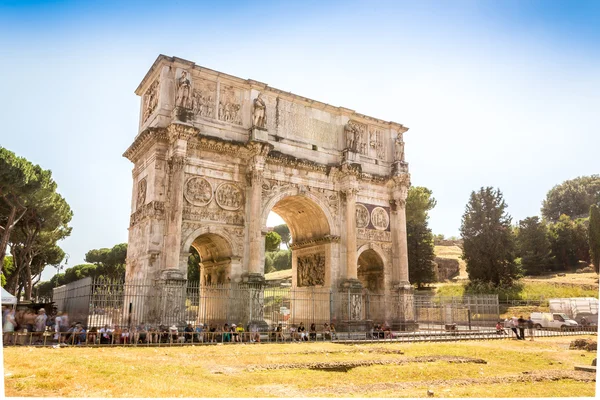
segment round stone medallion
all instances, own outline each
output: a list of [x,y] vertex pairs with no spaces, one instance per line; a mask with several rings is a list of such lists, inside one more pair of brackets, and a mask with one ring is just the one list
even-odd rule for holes
[[366,228],[369,224],[369,212],[367,208],[363,205],[361,204],[356,204],[356,224],[357,228]]
[[184,196],[188,202],[194,205],[199,206],[204,206],[210,203],[212,196],[212,187],[209,182],[205,179],[201,177],[193,177],[188,179],[185,185]]
[[371,215],[371,221],[374,227],[379,230],[386,230],[389,225],[389,218],[388,214],[384,208],[380,207],[377,207],[372,210]]
[[243,196],[242,192],[235,184],[227,183],[222,183],[217,189],[215,194],[215,198],[218,205],[222,208],[226,210],[238,210],[242,207],[243,201]]

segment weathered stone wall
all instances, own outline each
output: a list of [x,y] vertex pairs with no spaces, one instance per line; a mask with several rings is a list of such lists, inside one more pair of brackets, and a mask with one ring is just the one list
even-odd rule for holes
[[440,257],[436,257],[435,260],[437,272],[438,281],[443,281],[451,278],[455,276],[459,273],[459,264],[458,260],[454,259],[444,258]]

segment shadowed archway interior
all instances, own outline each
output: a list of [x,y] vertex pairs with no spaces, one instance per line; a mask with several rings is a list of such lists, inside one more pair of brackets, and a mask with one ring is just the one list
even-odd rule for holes
[[371,248],[361,253],[358,260],[358,271],[357,269],[358,278],[365,288],[369,289],[373,293],[381,293],[384,289],[384,282],[383,278],[384,268],[383,261],[377,252]]
[[330,227],[325,214],[318,205],[308,198],[300,195],[286,197],[274,205],[271,211],[279,215],[288,225],[293,242],[298,243],[311,240],[319,239],[330,234]]
[[220,284],[226,283],[230,277],[231,270],[230,266],[231,264],[232,250],[228,241],[218,234],[207,233],[201,235],[195,239],[191,246],[196,249],[200,257],[200,268],[201,284],[205,285]]

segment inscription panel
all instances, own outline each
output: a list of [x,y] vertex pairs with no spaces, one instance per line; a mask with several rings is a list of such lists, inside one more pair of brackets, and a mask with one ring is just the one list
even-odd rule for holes
[[326,122],[320,119],[314,118],[310,114],[315,111],[323,114],[324,119],[329,118],[334,121],[335,117],[328,113],[284,100],[279,99],[278,104],[279,127],[281,132],[285,132],[285,135],[290,134],[302,138],[311,143],[323,145],[329,147],[336,147],[337,143],[337,138],[343,134],[344,126],[338,126],[331,122]]

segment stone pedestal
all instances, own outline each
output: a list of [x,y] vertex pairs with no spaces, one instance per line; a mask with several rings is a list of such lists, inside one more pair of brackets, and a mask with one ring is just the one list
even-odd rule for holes
[[365,331],[370,324],[365,317],[365,304],[362,283],[357,279],[347,279],[341,283],[339,291],[337,295],[339,296],[338,301],[339,307],[337,315],[338,315],[336,329],[340,331],[355,332]]
[[257,326],[259,330],[267,330],[269,327],[264,318],[264,296],[265,280],[262,274],[250,273],[242,276],[242,283],[240,287],[245,289],[243,309],[247,312],[247,315],[242,316],[240,321],[236,322],[237,323],[247,321],[249,325],[253,325]]
[[393,297],[394,308],[392,322],[392,330],[403,331],[414,331],[418,329],[418,325],[416,321],[414,299],[414,290],[408,281],[393,285],[395,293]]
[[[168,279],[161,279],[156,282],[160,300],[159,310],[160,314],[160,323],[168,326],[175,325],[179,327],[184,327],[187,323],[185,318],[186,314],[185,304],[186,298],[186,280],[176,276],[168,276]],[[164,273],[162,277],[166,277]]]
[[357,153],[349,149],[345,149],[342,153],[343,158],[344,162],[352,164],[353,163],[360,163],[360,155]]
[[263,128],[253,127],[250,132],[250,140],[255,141],[268,142],[268,132],[266,128]]

